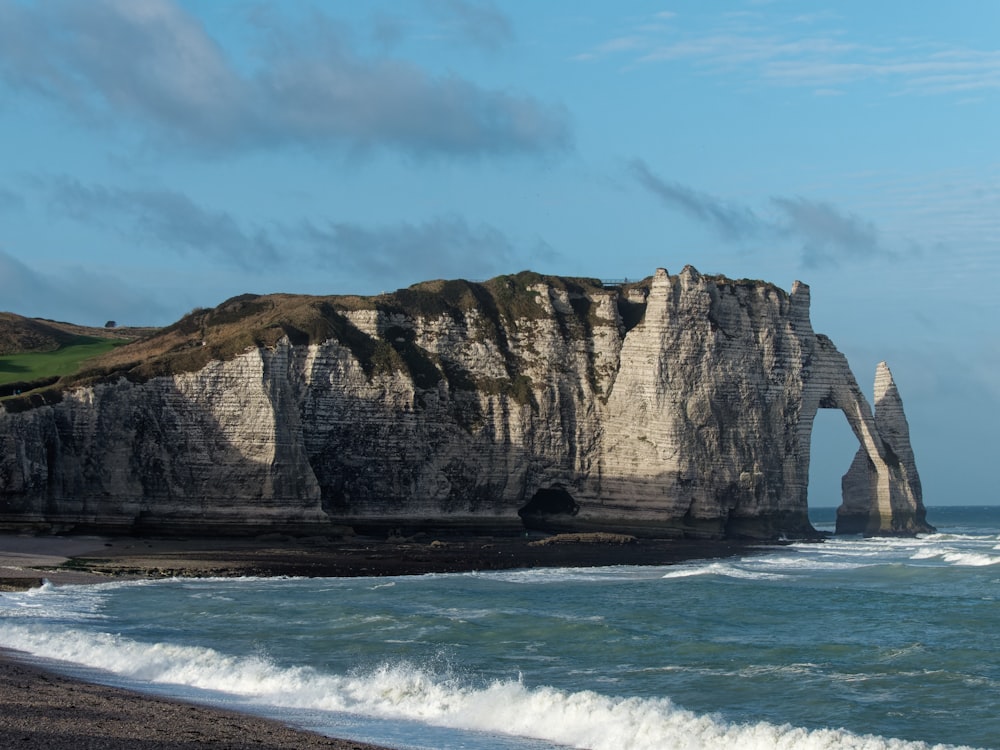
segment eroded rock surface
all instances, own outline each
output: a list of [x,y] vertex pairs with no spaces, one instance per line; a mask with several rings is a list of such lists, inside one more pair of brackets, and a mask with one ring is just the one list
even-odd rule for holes
[[[139,378],[128,372],[64,392],[62,399],[16,413],[0,412],[0,518],[8,524],[152,531],[249,533],[263,528],[308,529],[328,524],[397,530],[446,526],[493,531],[517,529],[523,523],[553,531],[761,538],[814,535],[806,514],[811,428],[818,408],[843,409],[861,445],[840,517],[863,521],[867,533],[910,533],[926,530],[921,493],[901,402],[886,368],[879,371],[875,417],[843,356],[810,326],[808,286],[796,282],[790,294],[769,283],[704,276],[689,266],[674,277],[662,269],[642,282],[605,288],[599,282],[524,274],[461,286],[462,298],[406,290],[372,299],[315,298],[317,336],[272,326],[273,343],[250,345],[231,358],[211,360],[188,372]],[[279,303],[266,296],[249,302],[259,312]]]
[[920,481],[909,436],[909,428],[898,391],[887,364],[883,361],[877,367],[874,387],[876,436],[881,439],[868,450],[862,445],[842,481],[843,505],[838,509],[837,532],[888,535],[908,535],[933,530],[926,522]]

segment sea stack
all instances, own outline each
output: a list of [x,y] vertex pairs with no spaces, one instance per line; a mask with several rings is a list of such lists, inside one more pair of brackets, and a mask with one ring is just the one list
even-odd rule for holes
[[863,533],[869,535],[911,535],[935,530],[926,522],[921,485],[910,440],[909,427],[903,409],[903,405],[888,365],[883,361],[877,366],[874,388],[876,433],[881,440],[873,444],[870,451],[860,448],[842,482],[843,505],[838,509],[836,533]]

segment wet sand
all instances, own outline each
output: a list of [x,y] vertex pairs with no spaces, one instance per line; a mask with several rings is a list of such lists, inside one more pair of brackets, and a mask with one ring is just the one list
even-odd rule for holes
[[364,537],[328,538],[206,538],[166,539],[121,537],[21,536],[0,534],[0,591],[41,585],[43,578],[54,584],[91,583],[121,578],[269,576],[329,577],[406,575],[538,567],[587,567],[613,565],[665,565],[692,559],[725,557],[751,549],[736,542],[674,539],[625,539],[608,535],[571,535],[553,538],[514,536],[492,537],[451,537],[389,540]]
[[[629,539],[593,536],[542,539],[522,537],[459,537],[381,540],[362,537],[294,539],[280,538],[232,539],[163,539],[0,535],[0,591],[21,590],[41,585],[45,580],[55,585],[96,583],[122,579],[182,576],[385,576],[534,567],[674,564],[692,559],[725,557],[751,549],[735,542]],[[196,748],[289,748],[367,749],[371,746],[294,730],[276,722],[75,680],[53,673],[0,649],[0,746],[26,749],[75,750],[186,750]]]

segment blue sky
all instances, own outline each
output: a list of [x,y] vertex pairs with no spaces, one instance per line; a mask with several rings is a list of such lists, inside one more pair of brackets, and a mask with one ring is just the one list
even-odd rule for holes
[[[1000,439],[1000,344],[997,337],[1000,234],[1000,3],[989,0],[945,3],[730,0],[658,2],[426,0],[253,3],[221,0],[0,0],[0,310],[90,324],[167,324],[188,311],[245,292],[376,293],[431,278],[483,278],[527,268],[566,275],[641,278],[662,267],[765,279],[788,290],[796,278],[812,285],[813,324],[845,352],[869,395],[876,362],[889,361],[907,408],[928,504],[998,502],[989,471]],[[844,419],[818,419],[814,476],[833,486],[851,458]]]

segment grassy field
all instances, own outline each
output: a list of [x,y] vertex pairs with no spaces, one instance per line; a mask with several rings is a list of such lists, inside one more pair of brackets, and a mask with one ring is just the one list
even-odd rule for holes
[[32,352],[0,356],[0,385],[22,381],[30,381],[46,377],[67,375],[76,372],[84,361],[93,358],[127,342],[119,339],[108,339],[80,336],[70,343],[50,352]]

